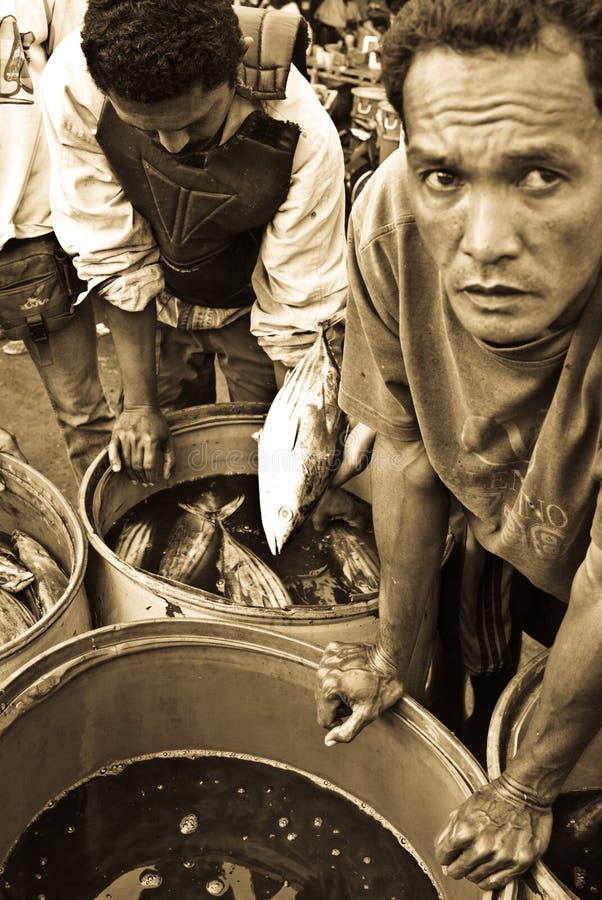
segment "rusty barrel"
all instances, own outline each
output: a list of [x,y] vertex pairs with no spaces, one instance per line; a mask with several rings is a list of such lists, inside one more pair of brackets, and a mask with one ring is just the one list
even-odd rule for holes
[[[334,606],[296,607],[281,609],[231,605],[218,595],[169,580],[140,570],[121,560],[107,545],[105,538],[111,527],[138,502],[165,487],[164,483],[148,488],[132,483],[123,472],[111,472],[107,453],[102,453],[83,477],[78,508],[91,545],[87,581],[88,593],[96,624],[105,625],[156,617],[200,617],[273,628],[315,645],[324,646],[330,641],[372,641],[376,636],[377,598]],[[253,436],[263,424],[268,405],[255,403],[227,403],[191,408],[168,416],[176,450],[176,471],[170,484],[177,484],[207,476],[257,473],[257,444]],[[416,699],[423,700],[432,668],[432,649],[438,597],[434,596],[426,609],[412,659],[406,687]],[[350,488],[369,500],[366,473]]]
[[68,575],[68,588],[51,611],[44,616],[23,634],[0,646],[0,684],[33,657],[59,643],[89,629],[91,625],[89,607],[83,582],[87,561],[87,542],[80,520],[57,488],[36,470],[26,463],[5,454],[0,454],[0,479],[5,487],[0,493],[0,531],[10,534],[14,529],[24,531],[44,546]]
[[[3,774],[3,814],[0,818],[0,861],[5,860],[14,842],[46,803],[111,763],[150,755],[194,751],[246,754],[315,775],[367,804],[402,834],[423,862],[445,900],[492,900],[492,893],[483,893],[469,882],[456,882],[444,876],[433,855],[433,840],[452,810],[487,779],[483,771],[455,737],[409,697],[364,730],[353,743],[327,748],[315,717],[314,685],[319,649],[273,631],[231,624],[188,620],[147,621],[103,628],[63,643],[18,672],[0,692],[0,770]],[[509,884],[497,900],[514,900],[517,888]]]
[[[488,773],[492,779],[498,777],[509,761],[515,755],[531,719],[540,694],[548,653],[543,651],[532,658],[510,682],[502,694],[494,711],[489,730],[487,748]],[[602,790],[602,729],[587,748],[563,785],[563,792]],[[538,861],[524,880],[521,897],[548,900],[578,900],[570,888],[562,883],[543,862]]]

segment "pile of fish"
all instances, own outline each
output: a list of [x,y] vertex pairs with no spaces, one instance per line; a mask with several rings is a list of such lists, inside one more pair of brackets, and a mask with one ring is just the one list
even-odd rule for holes
[[41,544],[22,531],[15,530],[10,537],[0,538],[0,644],[7,643],[22,634],[53,608],[68,586],[68,579],[56,562]]
[[272,403],[263,426],[258,435],[258,478],[262,525],[271,552],[275,555],[281,552],[287,540],[306,518],[326,489],[339,461],[339,454],[342,444],[341,438],[346,428],[346,419],[338,404],[340,370],[329,347],[325,332],[321,329],[315,342],[305,356],[291,372]]
[[[284,609],[296,605],[330,605],[360,599],[379,590],[379,564],[373,538],[339,521],[334,521],[321,536],[308,527],[278,560],[279,574],[255,552],[237,537],[255,533],[256,546],[261,552],[259,521],[257,532],[249,523],[253,518],[254,503],[244,509],[247,513],[245,525],[228,526],[227,520],[244,505],[245,495],[239,494],[226,502],[212,489],[200,492],[196,491],[194,500],[177,503],[178,514],[162,539],[151,509],[143,506],[124,522],[113,546],[115,553],[130,565],[153,572],[171,581],[196,587],[200,584],[234,604]],[[165,512],[169,506],[164,500],[160,509]]]
[[[279,608],[292,607],[292,601],[280,578],[254,553],[234,538],[224,526],[224,521],[241,506],[245,498],[241,495],[222,506],[213,492],[208,491],[193,504],[179,504],[183,513],[176,521],[168,537],[158,570],[158,575],[185,584],[192,584],[203,569],[216,561],[219,576],[215,589],[231,602],[243,605]],[[115,547],[116,554],[130,564],[139,566],[144,560],[153,536],[151,522],[142,518],[123,530]]]

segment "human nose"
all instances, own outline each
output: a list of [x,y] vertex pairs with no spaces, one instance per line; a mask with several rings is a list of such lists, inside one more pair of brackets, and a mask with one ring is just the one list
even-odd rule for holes
[[493,191],[473,192],[468,199],[463,224],[462,238],[459,249],[480,263],[487,264],[498,261],[499,259],[516,257],[520,250],[520,241],[514,226],[509,201]]
[[169,153],[178,153],[186,146],[189,141],[188,131],[185,129],[174,131],[166,131],[158,130],[158,137],[161,144]]

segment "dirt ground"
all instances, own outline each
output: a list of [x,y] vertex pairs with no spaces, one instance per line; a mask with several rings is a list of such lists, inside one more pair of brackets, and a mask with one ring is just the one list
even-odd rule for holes
[[[2,352],[5,341],[0,344],[0,425],[15,434],[23,452],[32,466],[53,481],[74,507],[77,503],[77,486],[68,459],[65,446],[50,403],[37,371],[29,355],[9,356]],[[111,335],[98,338],[98,349],[101,377],[110,402],[116,399],[119,388],[119,380]]]

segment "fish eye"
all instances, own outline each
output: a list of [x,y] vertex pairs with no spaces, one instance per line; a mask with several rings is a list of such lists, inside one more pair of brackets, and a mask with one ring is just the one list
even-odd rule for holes
[[292,510],[288,507],[281,507],[278,512],[280,519],[287,521],[291,520],[293,515]]

